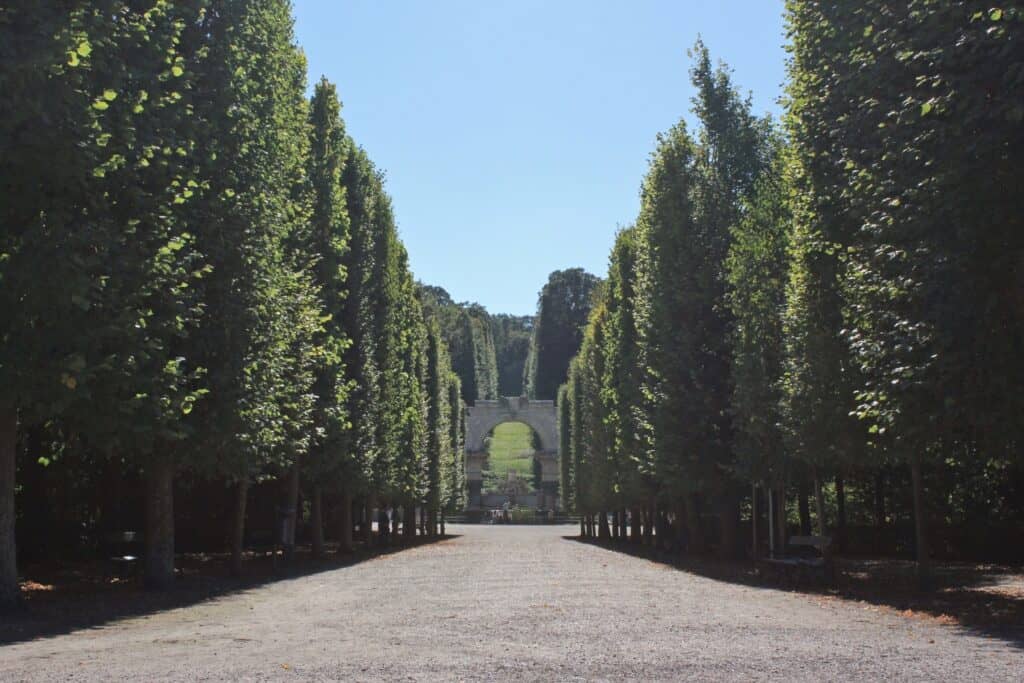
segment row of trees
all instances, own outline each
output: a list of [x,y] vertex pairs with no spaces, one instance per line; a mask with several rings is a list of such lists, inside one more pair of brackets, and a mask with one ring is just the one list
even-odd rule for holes
[[808,487],[816,503],[813,517],[820,531],[844,531],[848,497],[862,502],[878,527],[912,519],[920,579],[927,585],[931,527],[957,525],[990,526],[1021,521],[1024,474],[1019,450],[1024,288],[1020,275],[1024,249],[1022,177],[1024,57],[1020,41],[1024,15],[1018,8],[982,10],[973,3],[828,3],[788,0],[790,58],[784,126],[754,116],[724,67],[714,68],[702,43],[693,52],[695,132],[681,123],[659,138],[643,187],[637,224],[619,232],[582,344],[560,395],[564,494],[581,514],[599,513],[598,533],[610,534],[604,512],[635,508],[632,517],[695,552],[714,538],[724,556],[738,553],[741,510],[758,517],[764,505],[757,492],[768,490],[784,519],[786,494],[795,490],[802,526],[809,526]]
[[[353,496],[365,499],[366,509],[385,504],[404,507],[407,520],[418,505],[435,521],[440,511],[461,506],[462,399],[441,330],[442,316],[413,281],[381,175],[345,132],[335,88],[323,79],[307,101],[305,59],[295,44],[288,0],[176,0],[147,7],[123,0],[54,4],[17,1],[0,7],[0,88],[0,209],[4,226],[0,244],[0,604],[18,600],[15,526],[43,491],[18,489],[17,474],[45,464],[81,475],[109,468],[142,473],[146,484],[145,575],[150,586],[167,586],[174,573],[174,481],[180,473],[228,482],[235,490],[232,567],[240,569],[250,483],[276,478],[283,483],[283,507],[293,539],[300,488],[310,502],[314,551],[323,552],[322,495],[341,496],[340,547],[351,549]],[[114,501],[102,501],[81,519],[88,529],[105,524]]]
[[455,303],[447,291],[438,286],[423,286],[426,294],[437,309],[442,335],[449,349],[454,370],[460,378],[463,398],[468,404],[478,400],[492,400],[498,398],[498,366],[491,317],[483,307],[474,303]]

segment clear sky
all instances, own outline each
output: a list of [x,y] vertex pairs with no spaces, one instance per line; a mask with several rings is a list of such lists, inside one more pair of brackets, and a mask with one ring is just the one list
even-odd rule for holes
[[552,270],[579,266],[603,277],[616,228],[633,222],[639,207],[639,188],[656,135],[688,113],[693,90],[689,82],[687,50],[700,34],[715,59],[729,63],[739,90],[752,92],[755,111],[777,113],[785,62],[782,0],[661,0],[294,0],[298,40],[308,56],[311,84],[324,74],[339,87],[349,132],[387,174],[387,185],[416,278],[446,288],[456,300],[477,301],[493,313],[533,314],[539,290]]

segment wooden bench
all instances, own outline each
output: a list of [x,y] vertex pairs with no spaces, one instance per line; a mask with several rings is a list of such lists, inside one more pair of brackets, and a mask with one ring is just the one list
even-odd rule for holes
[[136,574],[138,570],[140,556],[143,550],[141,539],[141,535],[133,531],[121,531],[107,534],[104,538],[104,549],[108,557],[112,573],[121,579],[126,579]]
[[781,574],[795,577],[798,582],[805,579],[818,578],[827,585],[832,585],[835,581],[834,563],[831,551],[832,539],[826,536],[794,536],[788,539],[785,555],[763,559],[763,564]]

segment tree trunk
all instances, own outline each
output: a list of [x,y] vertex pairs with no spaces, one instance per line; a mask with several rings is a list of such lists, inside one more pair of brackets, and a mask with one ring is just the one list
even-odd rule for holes
[[821,479],[815,470],[813,484],[814,488],[817,523],[817,534],[823,536],[827,535],[827,529],[823,493]]
[[883,533],[886,521],[885,514],[884,489],[884,475],[880,470],[876,475],[875,479],[874,502],[875,540],[875,553],[882,554]]
[[347,554],[354,552],[353,533],[353,501],[351,491],[346,487],[342,487],[339,514],[340,519],[339,522],[340,530],[339,539],[339,552]]
[[247,470],[238,481],[236,488],[231,545],[230,574],[236,578],[242,575],[245,526],[249,481]]
[[798,506],[800,521],[801,534],[807,536],[811,535],[812,529],[809,502],[809,494],[806,480],[801,475],[798,485]]
[[788,536],[786,506],[786,495],[784,486],[779,486],[774,497],[777,540],[776,551],[779,554],[785,554],[785,550],[788,540]]
[[842,475],[836,477],[835,481],[837,506],[836,510],[837,514],[837,523],[836,528],[837,546],[838,552],[843,553],[846,549],[846,535],[845,484]]
[[174,579],[174,525],[173,486],[175,467],[172,459],[165,457],[154,457],[147,467],[146,476],[147,493],[146,498],[146,519],[144,583],[147,588],[161,590],[171,587]]
[[13,403],[5,402],[0,404],[0,610],[10,609],[20,603],[20,590],[17,571],[15,523],[15,489],[18,416]]
[[599,537],[603,540],[608,540],[610,537],[610,531],[606,512],[602,510],[599,513]]
[[446,517],[443,509],[440,514],[440,536],[443,537],[446,535]]
[[913,496],[916,548],[917,574],[919,589],[923,591],[930,591],[932,587],[932,581],[930,561],[930,551],[927,534],[926,508],[924,498],[923,481],[920,458],[914,455],[910,462]]
[[640,542],[642,534],[641,519],[641,511],[639,507],[634,506],[631,510],[631,529],[630,542],[635,544]]
[[[386,507],[378,507],[377,523],[378,529],[378,544],[383,546],[388,544],[390,536],[390,523],[388,517]],[[378,501],[378,506],[382,505]]]
[[735,487],[729,484],[720,496],[719,501],[718,523],[719,527],[719,539],[718,556],[722,559],[736,559],[739,555],[739,497],[735,491]]
[[285,509],[285,526],[282,541],[285,563],[289,563],[294,555],[298,515],[299,479],[300,472],[298,462],[290,468],[286,484]]
[[400,528],[401,518],[399,512],[399,507],[396,505],[392,507],[391,534],[391,539],[392,543],[396,543],[400,542]]
[[757,484],[753,484],[751,490],[751,551],[750,555],[752,559],[756,560],[760,558],[760,543],[759,534],[760,530],[759,519],[759,511],[760,503]]
[[310,522],[311,526],[312,554],[314,558],[323,558],[325,554],[325,544],[323,522],[323,501],[322,488],[317,485],[313,487],[311,505],[311,517]]
[[412,505],[407,505],[403,507],[404,518],[403,525],[403,544],[408,545],[414,543],[416,534],[416,506]]
[[613,541],[617,540],[619,535],[618,513],[617,510],[612,510],[610,514],[611,515],[610,524],[610,536]]
[[652,505],[648,505],[643,507],[643,515],[644,521],[643,536],[645,545],[652,545],[654,538],[653,520],[654,513],[654,509]]
[[733,487],[730,484],[720,497],[719,508],[719,518],[720,544],[718,550],[719,557],[723,559],[736,559],[739,554],[739,523],[740,519],[739,498]]
[[704,538],[700,520],[699,501],[695,492],[684,496],[686,522],[688,533],[688,552],[692,554],[698,555],[703,553],[705,549]]
[[579,519],[580,523],[580,538],[587,538],[586,520],[586,516],[581,514]]
[[368,548],[373,542],[373,511],[375,507],[374,496],[370,495],[365,497],[364,501],[364,521],[362,529],[361,528],[364,543]]
[[674,539],[674,549],[676,553],[682,553],[687,544],[687,533],[685,525],[685,505],[681,499],[677,499],[673,505],[673,520],[671,532]]

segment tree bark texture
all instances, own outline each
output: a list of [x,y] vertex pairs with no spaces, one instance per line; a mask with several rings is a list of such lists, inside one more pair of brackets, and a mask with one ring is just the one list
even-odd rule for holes
[[245,526],[249,481],[248,473],[246,471],[236,485],[231,544],[230,572],[232,576],[239,577],[242,573]]
[[827,535],[827,529],[822,485],[821,480],[816,471],[813,484],[814,488],[817,523],[817,533],[822,536]]
[[314,486],[312,491],[311,508],[311,520],[310,518],[311,529],[312,553],[314,558],[320,558],[324,557],[325,551],[325,545],[323,521],[323,501],[322,488],[319,486]]
[[174,462],[170,457],[153,457],[147,468],[146,475],[147,494],[146,499],[146,516],[144,582],[147,588],[158,590],[168,589],[174,582],[174,513],[173,500]]
[[930,591],[932,587],[930,552],[927,529],[926,508],[924,497],[923,479],[920,460],[919,456],[914,456],[910,462],[913,496],[917,569],[917,577],[920,590],[925,591]]
[[700,515],[699,500],[696,494],[691,493],[684,497],[686,522],[688,533],[688,552],[694,554],[702,554],[705,549],[703,532],[700,521]]
[[15,527],[15,488],[18,417],[13,403],[3,402],[0,406],[0,609],[11,608],[20,602],[20,590],[18,581]]
[[341,492],[339,507],[339,552],[348,554],[354,552],[353,531],[353,499],[350,490],[345,486]]

